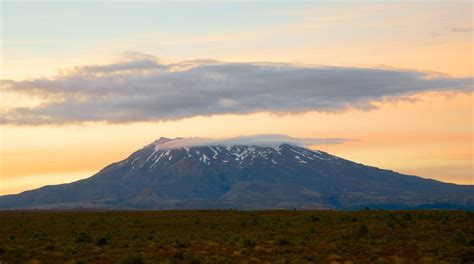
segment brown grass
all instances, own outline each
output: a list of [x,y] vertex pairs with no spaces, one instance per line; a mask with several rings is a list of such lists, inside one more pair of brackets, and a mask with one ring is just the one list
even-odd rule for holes
[[0,212],[0,263],[7,263],[236,263],[440,263],[474,263],[474,213],[457,211],[371,211],[349,212],[325,211],[268,211],[246,212],[225,210],[221,211],[156,211],[92,212],[54,212],[10,211]]

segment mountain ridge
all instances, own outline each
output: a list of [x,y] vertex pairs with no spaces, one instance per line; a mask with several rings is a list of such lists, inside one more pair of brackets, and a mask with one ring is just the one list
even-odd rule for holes
[[14,195],[0,196],[0,209],[78,209],[82,208],[99,209],[219,209],[229,208],[240,209],[335,209],[350,210],[368,206],[372,208],[399,209],[433,208],[446,209],[474,209],[474,186],[445,183],[416,176],[408,176],[391,171],[363,165],[323,152],[288,143],[254,145],[204,144],[199,140],[188,145],[178,144],[171,148],[167,147],[171,143],[184,140],[193,141],[185,138],[160,138],[133,153],[124,160],[110,164],[91,177],[73,183],[48,186]]

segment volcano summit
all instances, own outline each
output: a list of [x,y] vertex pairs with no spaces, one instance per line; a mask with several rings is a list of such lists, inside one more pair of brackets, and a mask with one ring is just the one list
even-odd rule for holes
[[[474,209],[474,186],[450,184],[414,176],[409,176],[356,163],[319,151],[303,147],[305,145],[318,144],[320,140],[300,140],[278,135],[252,137],[240,137],[231,139],[215,140],[200,138],[161,138],[135,152],[124,160],[111,164],[89,178],[71,183],[44,187],[14,195],[0,196],[0,209],[86,209],[214,209],[218,208],[253,209],[357,209],[367,206],[372,208],[399,209],[441,208],[446,209]],[[337,142],[342,139],[329,139],[326,143]]]

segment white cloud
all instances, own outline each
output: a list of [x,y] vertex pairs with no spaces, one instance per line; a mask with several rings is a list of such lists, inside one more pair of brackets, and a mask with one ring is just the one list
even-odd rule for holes
[[428,91],[472,91],[474,78],[453,78],[409,70],[297,65],[281,63],[231,63],[208,60],[185,61],[181,63],[171,64],[160,63],[155,57],[133,53],[122,61],[107,65],[95,65],[77,68],[67,73],[55,77],[20,81],[1,80],[0,87],[3,91],[36,95],[45,98],[54,99],[37,106],[12,108],[2,113],[0,119],[0,123],[27,125],[77,123],[99,121],[116,123],[172,120],[196,116],[205,116],[221,114],[243,114],[257,112],[292,113],[311,111],[338,111],[350,108],[369,110],[375,108],[374,103],[385,100],[396,100],[417,93]]

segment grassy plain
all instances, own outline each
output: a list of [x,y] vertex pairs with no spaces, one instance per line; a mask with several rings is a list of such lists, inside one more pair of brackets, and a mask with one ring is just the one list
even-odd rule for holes
[[353,212],[327,211],[243,211],[224,210],[220,211],[122,211],[88,212],[14,211],[0,212],[0,263],[7,263],[470,263],[474,262],[474,213],[459,211],[376,211],[368,210]]

